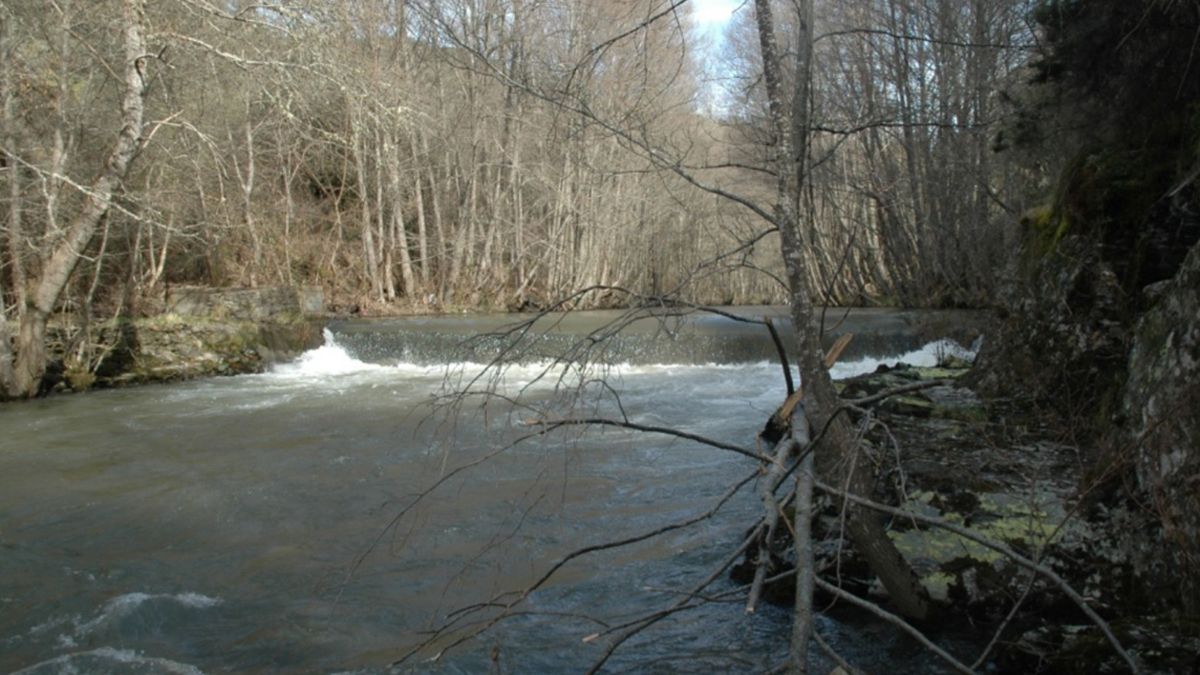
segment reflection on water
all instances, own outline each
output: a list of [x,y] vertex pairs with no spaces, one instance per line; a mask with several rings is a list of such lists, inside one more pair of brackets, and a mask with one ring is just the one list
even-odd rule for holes
[[[0,669],[33,673],[382,670],[452,610],[537,580],[554,560],[585,544],[630,536],[707,511],[731,482],[754,469],[744,457],[678,440],[608,429],[570,432],[523,441],[447,481],[397,521],[396,516],[438,479],[531,431],[515,423],[536,411],[467,399],[456,416],[441,415],[445,385],[471,381],[483,368],[467,361],[456,366],[357,354],[333,342],[267,374],[54,398],[0,409]],[[738,541],[757,507],[749,493],[714,518],[640,545],[574,560],[525,604],[528,614],[501,624],[486,636],[435,663],[417,662],[416,671],[475,672],[489,668],[494,654],[506,672],[578,671],[592,662],[604,647],[580,642],[605,622],[612,624],[664,605],[702,578]],[[607,365],[608,398],[580,403],[589,414],[618,414],[613,392],[631,421],[679,428],[735,443],[752,445],[754,434],[784,395],[778,366],[766,360],[732,364],[634,361]],[[770,608],[747,618],[736,605],[715,604],[663,621],[623,650],[613,666],[669,671],[764,669],[781,657],[787,613]],[[565,402],[553,389],[578,373],[529,359],[489,384],[508,394],[524,393],[543,412]],[[890,639],[824,620],[849,653],[886,653]],[[373,340],[370,325],[355,325],[335,337],[352,344]],[[946,342],[903,357],[928,360],[955,346]],[[838,371],[843,376],[876,367],[865,358]]]

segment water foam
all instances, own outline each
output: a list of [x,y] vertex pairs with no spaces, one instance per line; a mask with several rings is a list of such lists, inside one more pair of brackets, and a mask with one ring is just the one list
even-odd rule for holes
[[145,656],[131,650],[102,647],[97,649],[60,656],[17,671],[13,675],[37,675],[53,673],[82,673],[93,672],[107,665],[120,665],[123,672],[142,672],[169,673],[173,675],[203,675],[203,671],[194,666],[162,658]]
[[337,343],[331,331],[327,328],[323,330],[324,342],[322,346],[304,353],[295,361],[277,365],[272,369],[272,373],[280,376],[296,378],[315,378],[362,373],[383,370],[385,366],[363,362],[355,358]]
[[845,379],[872,372],[882,365],[893,366],[900,363],[921,367],[933,367],[944,361],[948,357],[973,362],[981,345],[979,339],[971,347],[965,347],[952,340],[944,339],[928,343],[919,349],[899,355],[886,357],[871,357],[835,364],[830,373],[834,379]]
[[[304,353],[295,361],[275,366],[270,374],[285,381],[308,381],[364,375],[373,380],[380,376],[444,378],[443,384],[456,388],[478,378],[474,388],[520,389],[536,383],[550,387],[556,384],[575,384],[584,380],[607,376],[625,377],[652,376],[668,377],[699,372],[724,372],[753,374],[757,378],[779,367],[772,362],[687,364],[673,363],[634,364],[630,363],[591,364],[581,372],[579,366],[550,360],[498,365],[466,361],[431,365],[399,361],[388,365],[364,362],[351,355],[337,340],[329,329],[324,329],[325,343],[321,347]],[[870,357],[838,363],[830,372],[834,379],[844,379],[875,371],[881,365],[893,365],[900,362],[923,367],[935,366],[948,356],[971,361],[978,352],[979,343],[967,348],[951,340],[937,340],[907,353],[883,357]]]
[[[175,602],[188,608],[201,609],[214,607],[222,602],[219,598],[214,598],[201,594],[189,592],[177,594],[151,594],[140,592],[133,592],[110,599],[93,619],[86,622],[76,622],[73,638],[82,638],[93,632],[98,628],[112,621],[130,615],[146,602],[160,600]],[[69,645],[72,639],[68,638],[64,643]]]

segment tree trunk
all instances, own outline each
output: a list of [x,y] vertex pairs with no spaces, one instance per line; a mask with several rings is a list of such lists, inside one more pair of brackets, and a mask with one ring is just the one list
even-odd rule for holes
[[47,261],[28,301],[17,338],[14,380],[7,394],[12,397],[31,397],[37,394],[46,366],[45,326],[48,318],[110,205],[113,194],[120,186],[131,162],[141,148],[143,128],[144,100],[147,84],[144,74],[145,63],[148,57],[143,38],[144,0],[124,0],[122,16],[125,60],[124,79],[125,89],[122,104],[122,129],[99,177],[93,182],[78,214]]
[[[7,159],[9,177],[9,217],[7,238],[12,289],[18,319],[23,312],[26,302],[26,281],[24,264],[23,201],[20,166],[15,156],[10,155]],[[17,146],[16,124],[14,111],[15,93],[13,87],[14,51],[11,19],[2,22],[0,46],[4,60],[0,94],[3,98],[4,143],[10,153],[15,153]],[[0,346],[5,351],[0,357],[3,362],[0,368],[11,372],[11,355],[7,353],[10,346],[6,343]],[[2,292],[0,292],[0,320],[2,320],[6,307]],[[6,389],[4,381],[0,380],[0,394]]]
[[384,151],[392,202],[392,245],[398,250],[401,275],[404,286],[404,295],[413,300],[417,297],[418,293],[402,210],[403,194],[400,172],[400,159],[398,141],[389,134],[384,137]]
[[[840,403],[828,371],[824,368],[818,336],[812,329],[813,309],[796,196],[804,184],[808,141],[807,102],[802,102],[792,112],[803,119],[790,125],[785,118],[781,67],[769,0],[756,0],[755,5],[770,119],[775,141],[773,163],[777,173],[777,191],[774,215],[781,234],[781,251],[790,289],[791,314],[799,342],[799,365],[803,381],[805,408],[814,429],[825,429],[823,440],[816,449],[818,470],[829,478],[840,482],[849,481],[851,491],[866,496],[870,495],[871,481],[865,470],[868,461],[854,461],[857,448],[844,416],[835,416]],[[865,509],[851,507],[848,527],[851,540],[879,577],[896,606],[906,615],[922,619],[928,611],[927,599],[912,569],[888,537],[879,519]],[[807,90],[811,67],[812,39],[812,0],[798,0],[797,86]],[[792,139],[793,128],[800,131],[799,137]]]
[[[365,157],[368,150],[363,128],[365,121],[360,114],[351,114],[352,151],[354,156],[361,212],[361,228],[367,275],[371,285],[373,299],[383,302],[384,298],[384,286],[380,273],[373,233],[373,225]],[[375,208],[381,208],[377,203]]]
[[430,267],[427,225],[421,173],[421,161],[417,151],[415,140],[411,144],[412,155],[416,169],[414,173],[415,204],[417,220],[417,230],[419,262],[418,267],[422,289],[428,289],[430,284]]

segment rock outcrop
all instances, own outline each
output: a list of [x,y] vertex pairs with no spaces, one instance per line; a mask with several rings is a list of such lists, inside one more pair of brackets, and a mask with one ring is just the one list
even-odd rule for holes
[[1134,333],[1118,428],[1113,431],[1108,444],[1112,463],[1134,467],[1136,495],[1148,497],[1143,506],[1148,512],[1141,527],[1125,528],[1124,534],[1135,571],[1149,582],[1154,579],[1164,594],[1181,598],[1188,613],[1200,614],[1200,243],[1194,247],[1176,277],[1159,290],[1157,302],[1140,318]]
[[[119,319],[104,326],[91,326],[86,332],[65,324],[51,328],[57,353],[47,375],[49,388],[83,391],[89,388],[181,380],[207,376],[260,373],[274,363],[321,345],[324,307],[320,290],[277,287],[254,289],[220,289],[180,286],[169,293],[167,311],[157,316]],[[94,355],[86,359],[65,357],[85,351]]]
[[1057,419],[1065,434],[1081,445],[1083,472],[1077,487],[1096,532],[1108,549],[1107,562],[1126,568],[1114,606],[1156,604],[1195,616],[1200,610],[1200,381],[1200,163],[1186,147],[1175,156],[1162,147],[1153,150],[1097,152],[1083,157],[1063,178],[1053,205],[1030,213],[1023,221],[1022,246],[1011,267],[1011,281],[1001,300],[1002,322],[981,353],[978,372],[971,380],[987,398],[1022,399],[1030,409]]

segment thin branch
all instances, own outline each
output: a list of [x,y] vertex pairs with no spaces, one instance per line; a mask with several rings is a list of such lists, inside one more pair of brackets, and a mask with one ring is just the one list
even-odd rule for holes
[[896,387],[871,395],[856,399],[847,400],[846,404],[851,406],[860,407],[886,399],[895,396],[940,386],[952,386],[955,380],[947,379],[939,379],[913,383]]
[[[786,472],[788,458],[797,448],[796,442],[789,435],[780,440],[776,446],[774,454],[770,459],[769,469],[760,483],[759,495],[764,511],[765,530],[759,541],[755,572],[745,608],[745,613],[754,613],[771,563],[771,545],[778,523],[781,509],[774,495]],[[799,408],[799,414],[803,416],[803,409]]]
[[526,424],[532,426],[545,426],[544,433],[548,433],[560,427],[575,426],[608,426],[628,429],[637,431],[667,435],[692,441],[715,448],[730,451],[764,463],[772,463],[773,459],[767,455],[745,448],[688,432],[682,431],[668,427],[649,425],[607,418],[571,418],[555,420],[528,420]]
[[1000,49],[1023,50],[1031,51],[1036,49],[1035,45],[1028,43],[994,43],[950,40],[921,35],[899,33],[883,29],[856,28],[826,32],[816,37],[814,42],[829,38],[833,38],[851,35],[874,35],[888,37],[896,40],[921,42],[940,45],[967,48]]
[[[722,509],[739,491],[759,474],[756,470],[735,484],[721,496],[709,510],[688,519],[663,526],[647,532],[618,540],[586,546],[569,553],[550,566],[539,579],[519,591],[510,591],[499,594],[490,601],[461,609],[453,614],[449,621],[434,631],[431,637],[411,649],[390,666],[397,667],[430,645],[450,629],[477,626],[470,633],[455,640],[441,650],[429,660],[436,661],[445,653],[463,644],[512,616],[516,607],[549,581],[559,570],[573,560],[594,553],[623,547],[642,542],[676,530],[684,529],[709,519]],[[462,622],[467,616],[489,607],[503,610],[499,615],[464,626]],[[701,591],[733,561],[730,561],[709,579],[697,592]],[[742,553],[749,542],[738,548],[737,556]],[[512,600],[502,602],[503,598],[515,596]],[[694,594],[683,601],[685,603],[691,600]]]
[[1029,581],[1026,585],[1021,595],[1013,605],[1005,618],[993,633],[992,638],[971,666],[973,670],[980,669],[1008,626],[1015,617],[1034,586],[1036,575],[1031,575]]
[[900,617],[885,610],[875,604],[860,598],[820,578],[815,578],[816,586],[836,597],[867,611],[879,618],[898,627],[919,642],[927,649],[945,661],[957,671],[970,675],[974,672],[967,666],[928,639],[923,633],[905,621]]

